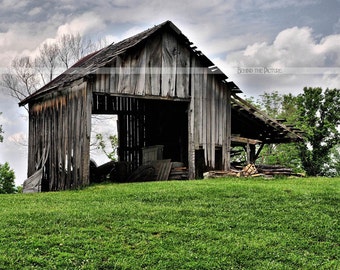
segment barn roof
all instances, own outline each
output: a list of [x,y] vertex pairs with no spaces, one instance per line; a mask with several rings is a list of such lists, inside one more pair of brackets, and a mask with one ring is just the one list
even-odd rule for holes
[[[106,47],[90,54],[81,59],[70,68],[50,82],[20,102],[18,106],[22,106],[39,98],[45,94],[52,92],[63,86],[88,75],[96,73],[100,68],[104,67],[116,57],[124,53],[138,45],[143,43],[147,39],[162,30],[168,29],[177,35],[177,38],[187,45],[194,54],[199,57],[203,64],[210,69],[211,72],[221,77],[221,80],[226,80],[228,77],[205,56],[202,52],[197,50],[197,47],[192,45],[188,38],[170,21],[166,21],[138,34],[117,43],[113,43]],[[240,91],[236,86],[235,91]]]
[[302,131],[292,126],[281,124],[285,120],[280,120],[274,119],[269,116],[261,111],[257,108],[241,98],[237,95],[233,94],[231,98],[232,112],[232,117],[233,121],[231,121],[232,127],[232,132],[236,134],[241,137],[250,138],[259,141],[263,143],[285,143],[303,140]]

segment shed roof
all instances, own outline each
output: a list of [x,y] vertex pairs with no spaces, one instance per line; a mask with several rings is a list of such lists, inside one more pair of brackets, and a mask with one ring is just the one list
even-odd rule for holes
[[301,141],[304,139],[301,135],[303,132],[293,126],[289,126],[282,124],[280,120],[274,119],[269,116],[261,111],[257,108],[249,103],[238,96],[233,94],[231,100],[233,121],[232,122],[232,132],[238,134],[242,137],[250,138],[252,139],[261,141],[263,143],[285,143],[297,141]]
[[[131,37],[117,43],[113,43],[106,47],[90,54],[81,59],[70,68],[50,82],[20,102],[18,106],[22,106],[33,101],[50,92],[57,90],[61,87],[86,76],[97,72],[100,68],[104,67],[116,57],[124,53],[145,41],[147,39],[160,31],[168,29],[174,33],[177,37],[180,40],[200,59],[205,66],[209,68],[211,72],[221,77],[221,80],[226,80],[228,77],[210,60],[200,51],[198,51],[196,46],[192,46],[192,44],[186,36],[170,21],[167,21],[162,23]],[[237,90],[238,92],[239,90],[236,86]]]

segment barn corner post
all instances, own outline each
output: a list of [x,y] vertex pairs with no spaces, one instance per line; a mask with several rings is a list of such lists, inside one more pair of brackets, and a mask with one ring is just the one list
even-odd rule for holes
[[71,122],[68,123],[67,128],[69,129],[73,129],[73,136],[72,141],[69,145],[71,146],[69,152],[72,164],[71,171],[67,173],[72,173],[73,177],[68,185],[72,188],[79,188],[88,186],[90,182],[89,178],[90,150],[91,119],[92,111],[92,91],[89,83],[86,81],[80,82],[73,86],[71,92],[72,92],[69,106],[73,107]]
[[223,166],[225,171],[229,171],[231,166],[230,154],[231,152],[231,120],[232,122],[231,115],[231,91],[227,86],[226,95],[226,118],[224,122],[225,123],[225,127],[224,129],[225,135],[223,138],[223,146],[222,150],[223,162]]
[[194,109],[195,111],[194,104],[194,100],[193,102],[194,97],[193,96],[189,106],[188,110],[188,165],[189,171],[188,178],[190,179],[194,179],[196,178],[195,167],[195,150],[194,131]]

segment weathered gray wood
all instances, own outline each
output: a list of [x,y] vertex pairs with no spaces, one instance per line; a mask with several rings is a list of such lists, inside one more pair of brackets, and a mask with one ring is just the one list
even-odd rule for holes
[[123,55],[117,57],[117,62],[118,80],[118,84],[117,93],[123,93],[128,94],[131,89],[130,85],[131,81],[130,70],[131,69],[130,64],[130,55]]
[[204,77],[203,86],[205,86],[203,91],[205,91],[205,100],[204,105],[205,111],[203,116],[205,120],[204,126],[205,134],[205,141],[204,143],[206,151],[205,150],[206,158],[206,163],[208,167],[212,167],[211,160],[212,162],[211,155],[211,125],[210,127],[211,121],[211,96],[212,92],[211,87],[211,79],[212,78],[208,77],[207,70],[204,70]]
[[159,96],[161,92],[161,84],[162,52],[162,39],[161,35],[157,35],[151,39],[146,43],[146,81],[145,90],[147,95]]
[[215,154],[216,138],[217,134],[216,133],[216,112],[215,108],[216,104],[215,102],[218,89],[215,84],[215,78],[211,75],[209,75],[211,86],[211,92],[210,109],[211,113],[210,128],[210,137],[211,135],[210,142],[211,164],[212,167],[215,168]]
[[161,82],[162,80],[161,89],[161,95],[164,97],[169,97],[167,96],[173,97],[175,96],[176,86],[175,79],[176,81],[176,69],[178,49],[177,46],[177,41],[174,36],[164,31],[162,38],[162,75]]
[[177,65],[176,76],[176,96],[180,98],[188,98],[189,96],[189,90],[190,68],[190,52],[188,48],[179,43],[178,46],[177,60],[176,67]]
[[40,192],[41,190],[41,182],[43,173],[43,169],[39,169],[39,170],[32,174],[29,178],[24,181],[23,186],[23,193],[33,193]]
[[[118,93],[118,86],[119,76],[117,73],[117,66],[118,66],[117,62],[118,58],[115,58],[111,63],[109,68],[110,84],[110,89],[107,91],[110,93]],[[94,92],[96,92],[96,89],[90,89]]]
[[225,129],[226,131],[225,142],[223,146],[223,152],[222,150],[223,158],[225,158],[224,166],[224,170],[230,170],[230,161],[231,137],[231,91],[232,90],[228,89],[226,99],[226,120]]
[[132,86],[131,92],[132,92],[136,95],[145,95],[146,75],[146,49],[144,48],[135,52],[131,59],[131,88]]

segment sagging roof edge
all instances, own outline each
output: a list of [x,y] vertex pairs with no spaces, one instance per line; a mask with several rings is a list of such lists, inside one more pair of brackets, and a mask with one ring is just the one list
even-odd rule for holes
[[295,137],[289,139],[292,141],[302,141],[304,140],[303,136],[298,135],[303,133],[302,131],[294,127],[291,128],[281,123],[281,121],[274,119],[245,100],[238,96],[234,93],[232,93],[232,102],[236,103],[245,109],[248,109],[248,113],[252,115],[256,118],[268,124],[273,128],[276,129],[278,128],[285,131]]

